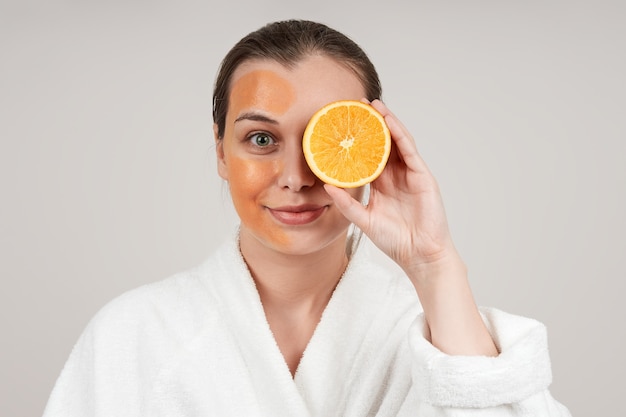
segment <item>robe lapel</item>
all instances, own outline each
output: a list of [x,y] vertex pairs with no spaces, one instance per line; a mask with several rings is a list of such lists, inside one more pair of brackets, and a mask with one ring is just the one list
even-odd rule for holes
[[249,375],[262,415],[287,416],[309,416],[306,405],[299,393],[267,322],[257,289],[246,265],[239,251],[237,242],[233,241],[221,249],[217,257],[217,269],[208,279],[208,283],[221,298],[220,309],[228,325]]
[[295,377],[298,388],[312,415],[319,416],[339,415],[340,411],[352,407],[345,402],[350,400],[350,389],[362,383],[360,379],[363,373],[356,364],[365,365],[375,352],[380,335],[376,335],[373,326],[385,303],[389,302],[389,282],[379,267],[367,261],[368,253],[366,248],[360,248],[354,256],[336,289],[308,346],[301,361]]

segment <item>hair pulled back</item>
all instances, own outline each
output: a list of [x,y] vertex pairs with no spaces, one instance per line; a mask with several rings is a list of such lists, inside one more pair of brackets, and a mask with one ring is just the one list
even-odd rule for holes
[[346,66],[353,71],[360,80],[370,101],[381,97],[382,91],[378,75],[374,66],[364,51],[353,41],[343,34],[323,24],[304,20],[287,20],[268,24],[244,37],[227,53],[220,66],[216,79],[213,96],[213,119],[217,126],[218,138],[222,140],[224,132],[226,116],[229,104],[230,83],[234,71],[244,62],[256,59],[266,59],[273,60],[287,67],[293,66],[307,56],[318,54],[327,56]]

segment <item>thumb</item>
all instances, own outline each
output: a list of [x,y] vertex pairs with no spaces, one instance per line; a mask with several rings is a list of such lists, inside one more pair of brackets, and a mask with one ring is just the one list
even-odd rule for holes
[[324,184],[324,188],[329,195],[333,200],[340,213],[350,221],[364,231],[366,230],[368,216],[366,208],[358,201],[353,198],[347,191],[329,184]]

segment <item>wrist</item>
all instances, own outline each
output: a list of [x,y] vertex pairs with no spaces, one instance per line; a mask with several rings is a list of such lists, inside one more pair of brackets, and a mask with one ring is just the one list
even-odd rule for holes
[[432,344],[445,353],[455,355],[477,355],[496,356],[498,352],[481,318],[470,287],[465,264],[455,251],[431,262],[416,263],[410,268],[404,269],[415,288],[424,312],[424,316],[429,332],[429,339]]
[[458,281],[467,279],[467,269],[465,263],[454,248],[446,251],[441,252],[435,256],[431,256],[425,260],[424,258],[420,258],[416,261],[407,263],[402,268],[419,292],[419,287],[436,285],[445,283],[443,281]]

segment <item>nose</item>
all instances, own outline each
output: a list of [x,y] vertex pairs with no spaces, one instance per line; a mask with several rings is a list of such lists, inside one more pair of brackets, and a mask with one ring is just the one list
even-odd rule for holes
[[283,158],[283,168],[279,178],[279,186],[282,188],[286,188],[292,191],[299,191],[305,188],[309,188],[313,186],[317,180],[317,179],[310,169],[305,159],[301,144],[299,141],[297,145],[290,146],[284,151]]

